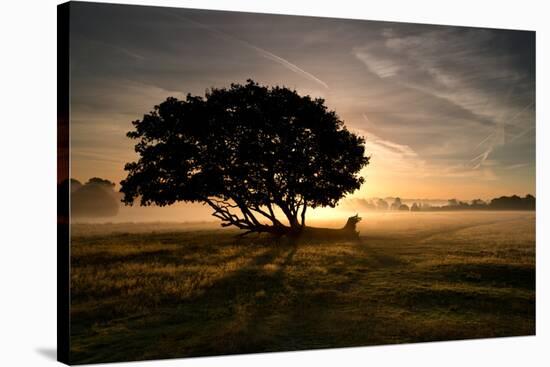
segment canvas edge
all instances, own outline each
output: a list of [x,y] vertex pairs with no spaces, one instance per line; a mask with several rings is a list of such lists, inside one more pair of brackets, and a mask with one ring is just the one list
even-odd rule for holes
[[68,365],[70,361],[70,240],[70,135],[69,131],[70,95],[70,54],[69,50],[70,30],[70,2],[57,5],[57,325],[57,360]]

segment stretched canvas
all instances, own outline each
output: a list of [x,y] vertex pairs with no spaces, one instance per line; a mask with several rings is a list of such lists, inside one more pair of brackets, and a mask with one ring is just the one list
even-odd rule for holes
[[58,356],[63,363],[78,364],[331,348],[530,335],[535,335],[535,31],[529,31],[126,5],[72,2],[58,6]]

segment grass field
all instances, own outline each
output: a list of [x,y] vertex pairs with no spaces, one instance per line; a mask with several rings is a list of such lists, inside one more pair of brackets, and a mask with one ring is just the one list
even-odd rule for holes
[[79,363],[307,349],[525,335],[535,334],[535,212],[453,212],[447,213],[391,213],[366,215],[360,225],[361,237],[357,242],[294,242],[254,236],[237,239],[235,231],[174,224],[96,225],[77,224],[72,226],[71,269],[71,362]]

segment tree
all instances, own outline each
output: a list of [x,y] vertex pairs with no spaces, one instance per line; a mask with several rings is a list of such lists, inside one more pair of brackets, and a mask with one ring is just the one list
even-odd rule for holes
[[391,206],[391,209],[394,210],[399,210],[402,204],[401,199],[398,197],[397,196]]
[[489,205],[490,209],[503,210],[536,210],[536,200],[534,196],[528,194],[524,199],[516,195],[510,196],[503,196],[499,198],[492,199]]
[[378,210],[387,210],[389,206],[387,202],[386,201],[382,199],[378,199],[377,202],[376,206]]
[[231,84],[230,88],[211,89],[204,97],[188,95],[184,101],[170,97],[139,120],[133,122],[134,128],[127,136],[138,141],[135,148],[140,160],[126,164],[127,178],[121,182],[121,191],[124,195],[123,202],[130,205],[138,198],[141,205],[169,205],[179,201],[204,203],[212,208],[213,216],[221,220],[221,225],[238,227],[246,232],[297,233],[305,226],[307,208],[335,206],[342,197],[357,190],[365,181],[358,172],[370,162],[365,155],[364,139],[347,130],[335,112],[327,109],[323,99],[299,95],[296,91],[283,87],[264,87],[249,79],[245,85]]
[[434,208],[428,203],[421,203],[420,209],[423,211],[431,210]]
[[448,202],[448,206],[458,206],[459,204],[457,200],[458,199],[449,199]]
[[409,211],[409,206],[405,204],[401,204],[398,209],[398,210],[403,211]]
[[76,217],[106,217],[115,216],[118,214],[120,203],[119,193],[114,190],[115,184],[108,180],[95,177],[88,180],[84,185],[75,179],[71,179],[71,214]]

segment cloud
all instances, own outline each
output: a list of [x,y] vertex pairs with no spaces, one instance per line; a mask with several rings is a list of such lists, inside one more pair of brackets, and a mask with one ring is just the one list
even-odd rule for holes
[[417,154],[411,147],[384,139],[373,133],[364,129],[350,128],[350,130],[357,134],[366,138],[366,154],[371,157],[371,164],[385,167],[390,170],[393,174],[404,173],[408,174],[418,170],[425,166],[425,162],[419,158]]
[[523,162],[525,163],[521,163],[510,165],[503,168],[509,170],[514,170],[530,166],[533,164],[531,163]]
[[489,156],[497,146],[504,145],[505,142],[504,137],[504,128],[502,124],[499,124],[495,129],[495,130],[479,143],[476,148],[482,148],[483,150],[480,154],[471,159],[470,161],[473,165],[473,168],[476,169],[480,168],[488,158]]
[[391,174],[393,177],[423,179],[444,178],[448,179],[469,178],[485,181],[490,181],[498,179],[492,167],[485,167],[480,171],[477,166],[471,164],[459,162],[451,163],[446,160],[438,161],[430,161],[418,154],[414,149],[407,145],[385,139],[365,129],[351,128],[350,130],[357,134],[366,138],[366,154],[371,157],[371,163],[367,169],[374,169]]
[[166,13],[167,15],[176,17],[190,23],[211,33],[222,39],[236,43],[253,50],[263,57],[275,62],[296,73],[318,84],[329,90],[329,85],[317,77],[301,68],[289,61],[271,52],[246,41],[226,33],[220,31],[214,27],[195,21],[187,17],[178,14]]
[[[474,169],[480,169],[489,157],[500,147],[513,142],[534,129],[534,111],[530,110],[534,103],[534,76],[529,65],[522,65],[524,55],[520,52],[511,53],[510,48],[518,42],[511,33],[493,31],[493,30],[441,27],[419,28],[412,32],[410,28],[401,29],[387,28],[381,30],[378,36],[364,45],[353,47],[352,54],[365,65],[369,72],[381,79],[431,96],[436,100],[448,102],[446,119],[450,122],[463,120],[458,126],[470,129],[489,130],[483,139],[473,146],[464,145],[464,150],[475,151],[474,155],[463,161]],[[450,106],[454,106],[454,116],[451,112]],[[524,121],[515,121],[522,116]],[[430,109],[431,114],[437,109]],[[471,133],[464,130],[464,135]]]
[[141,55],[131,51],[127,49],[122,47],[112,46],[113,47],[120,52],[130,57],[141,61],[145,60],[145,57]]
[[495,148],[513,142],[534,129],[534,125],[530,126],[518,134],[512,136],[507,142],[506,137],[505,126],[520,128],[522,127],[515,124],[516,119],[534,105],[534,101],[532,101],[514,115],[508,120],[499,120],[499,123],[495,127],[493,131],[476,146],[476,148],[483,148],[483,152],[471,159],[475,169],[479,168],[483,165]]
[[329,86],[324,82],[318,78],[288,61],[268,51],[263,49],[247,43],[243,41],[240,41],[254,49],[263,56],[284,66],[290,70],[307,78],[323,86],[324,88],[329,89]]

